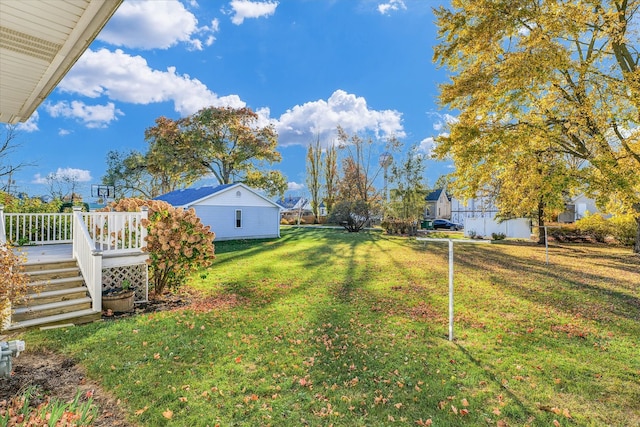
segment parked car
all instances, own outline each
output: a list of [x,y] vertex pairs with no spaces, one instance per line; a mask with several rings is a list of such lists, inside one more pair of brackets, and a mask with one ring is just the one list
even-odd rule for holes
[[432,225],[433,229],[443,229],[456,230],[454,231],[460,230],[464,228],[462,224],[454,223],[448,220],[442,219],[435,219]]

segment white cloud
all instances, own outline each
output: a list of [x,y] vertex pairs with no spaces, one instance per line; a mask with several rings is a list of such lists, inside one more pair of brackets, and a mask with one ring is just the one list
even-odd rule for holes
[[58,134],[60,136],[65,136],[71,134],[71,131],[66,129],[61,129],[63,128],[59,129]]
[[15,128],[15,130],[29,133],[34,132],[39,130],[38,125],[39,115],[38,111],[34,111],[27,121],[18,123]]
[[287,190],[290,191],[297,191],[302,189],[306,186],[304,184],[293,182],[288,182],[287,185]]
[[116,46],[145,49],[167,49],[181,42],[186,43],[193,49],[202,50],[203,41],[197,37],[201,35],[206,39],[219,30],[215,25],[211,27],[198,27],[198,19],[177,0],[167,0],[165,1],[124,1],[107,25],[99,35],[98,39]]
[[50,177],[54,179],[63,180],[67,179],[72,180],[78,182],[88,182],[92,180],[91,176],[90,171],[86,170],[72,168],[66,167],[68,168],[58,168],[56,172],[53,172],[45,176],[38,173],[34,175],[34,179],[32,181],[33,184],[48,184],[47,179]]
[[45,104],[44,108],[54,118],[58,117],[71,118],[76,119],[82,122],[89,128],[104,128],[113,121],[116,120],[118,115],[124,115],[121,111],[115,108],[115,104],[110,102],[105,105],[87,105],[80,101],[73,101],[70,103],[66,101],[61,101],[54,104]]
[[427,137],[421,141],[418,147],[418,151],[423,153],[430,157],[432,156],[434,148],[435,148],[435,142],[433,137]]
[[241,25],[244,21],[245,18],[254,18],[265,17],[273,15],[279,3],[274,1],[258,2],[247,0],[232,0],[230,4],[234,14],[231,19],[232,23],[236,25]]
[[384,15],[388,15],[391,11],[406,10],[407,8],[403,0],[391,0],[388,2],[379,4],[377,8],[380,13]]
[[58,86],[61,90],[93,98],[106,95],[110,100],[146,105],[146,104],[172,101],[177,112],[184,116],[194,113],[200,109],[209,106],[228,106],[236,108],[244,107],[245,103],[236,95],[220,97],[208,89],[202,82],[187,75],[178,74],[175,67],[170,67],[165,71],[156,70],[149,67],[146,60],[140,56],[132,56],[118,49],[114,53],[105,48],[95,51],[88,49]]
[[[297,144],[306,145],[318,136],[323,140],[333,138],[338,124],[348,133],[372,132],[377,138],[395,136],[401,138],[406,136],[403,127],[401,113],[394,110],[374,110],[369,108],[365,99],[341,90],[337,90],[326,100],[320,100],[308,102],[302,105],[297,105],[283,113],[278,120],[274,122],[279,135],[279,142],[282,146]],[[268,110],[262,110],[260,114],[266,114],[268,119]]]

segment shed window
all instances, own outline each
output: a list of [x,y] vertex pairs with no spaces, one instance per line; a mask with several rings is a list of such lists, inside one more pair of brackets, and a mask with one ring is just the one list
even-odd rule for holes
[[236,192],[236,197],[240,198],[241,196],[241,192],[239,191]]
[[241,228],[242,226],[242,211],[240,210],[236,210],[235,213],[235,218],[236,228]]

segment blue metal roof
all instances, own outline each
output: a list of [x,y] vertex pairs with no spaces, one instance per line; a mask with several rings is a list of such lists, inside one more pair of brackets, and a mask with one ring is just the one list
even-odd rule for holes
[[197,188],[191,188],[176,190],[154,198],[154,200],[159,200],[164,201],[176,207],[186,206],[204,198],[211,196],[236,184],[225,184],[217,186],[205,186]]
[[290,197],[285,197],[284,199],[280,199],[276,202],[285,209],[291,209],[295,207],[302,197],[294,197],[288,196]]

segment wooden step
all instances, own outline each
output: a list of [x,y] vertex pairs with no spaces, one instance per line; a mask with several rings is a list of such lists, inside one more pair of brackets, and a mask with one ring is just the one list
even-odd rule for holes
[[57,279],[47,280],[41,280],[32,282],[27,284],[27,294],[38,294],[47,291],[51,291],[60,290],[78,287],[83,285],[84,283],[82,276],[74,276],[72,277],[66,277]]
[[17,308],[32,306],[36,306],[42,304],[46,304],[77,299],[81,299],[87,296],[87,289],[81,281],[78,286],[60,289],[50,290],[35,293],[31,293],[23,300],[13,305]]
[[34,282],[39,281],[44,281],[70,277],[77,277],[81,275],[79,268],[77,267],[53,268],[47,269],[34,271],[28,273],[30,281]]
[[29,329],[42,328],[58,325],[76,325],[93,322],[101,318],[101,312],[95,312],[91,309],[83,309],[85,310],[76,311],[44,317],[17,322],[13,322],[10,327],[7,328],[6,331],[20,331]]
[[92,302],[79,269],[74,259],[65,260],[30,263],[25,264],[25,273],[29,276],[28,293],[24,300],[14,304],[12,311],[11,326],[5,330],[10,331],[19,331],[36,328],[57,327],[61,325],[71,325],[91,322],[101,318],[101,313],[94,312],[92,308]]
[[28,262],[24,264],[24,271],[28,273],[46,270],[62,268],[77,268],[77,262],[73,259],[66,260],[62,260],[53,262],[50,261],[46,262],[36,262],[30,263]]
[[51,316],[80,311],[91,308],[92,301],[90,297],[85,297],[68,300],[53,302],[51,303],[19,308],[14,309],[12,316],[12,322],[20,322],[37,318],[43,318]]

